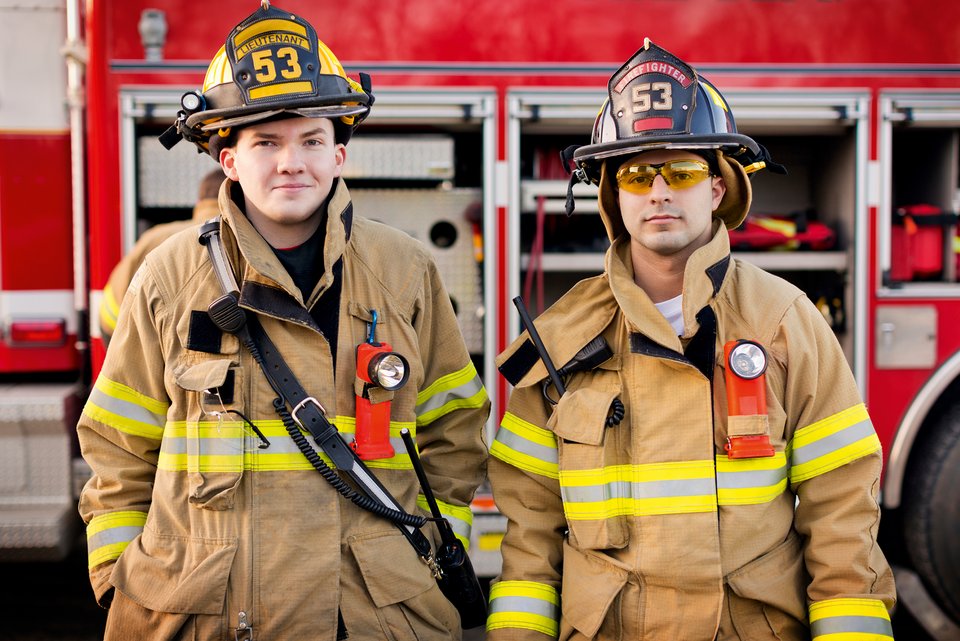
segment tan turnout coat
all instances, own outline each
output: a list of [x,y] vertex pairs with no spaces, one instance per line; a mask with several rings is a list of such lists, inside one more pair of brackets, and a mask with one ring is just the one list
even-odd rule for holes
[[[491,452],[489,475],[498,507],[510,520],[502,545],[503,571],[492,587],[488,640],[519,639],[796,640],[822,633],[847,629],[889,631],[888,610],[895,600],[891,572],[877,544],[880,445],[839,344],[822,316],[800,289],[731,256],[726,228],[716,223],[713,239],[693,254],[685,268],[683,287],[684,333],[680,338],[633,279],[628,236],[621,234],[607,253],[605,274],[580,282],[535,322],[557,367],[564,365],[594,337],[604,336],[615,356],[592,371],[573,375],[556,407],[544,400],[540,383],[547,375],[525,334],[498,358],[498,365],[515,386]],[[777,454],[773,458],[730,460],[723,449],[728,435],[762,432],[762,420],[728,418],[722,345],[740,338],[756,340],[766,348],[769,364],[766,377],[769,436]],[[625,418],[618,426],[604,427],[613,398],[624,402]]]
[[[78,427],[82,451],[95,473],[83,492],[79,509],[88,526],[91,581],[98,601],[105,604],[117,592],[107,629],[107,639],[224,639],[253,632],[252,639],[335,639],[339,609],[351,639],[459,639],[459,614],[440,592],[431,573],[394,525],[347,502],[331,488],[296,448],[273,409],[274,391],[237,337],[219,332],[206,317],[207,306],[221,294],[206,252],[191,229],[176,236],[148,255],[122,305],[117,332]],[[367,336],[372,309],[379,313],[375,339],[388,342],[411,363],[410,381],[392,400],[391,437],[396,456],[367,464],[407,511],[417,511],[419,486],[398,434],[404,426],[414,433],[435,494],[459,535],[468,538],[471,519],[468,505],[485,472],[486,448],[481,434],[490,404],[462,340],[449,298],[428,252],[405,233],[353,215],[347,187],[338,180],[327,210],[323,276],[306,303],[280,262],[230,198],[240,187],[226,180],[219,196],[222,237],[241,288],[241,305],[258,319],[304,387],[324,405],[328,417],[349,441],[355,427],[355,349]],[[339,313],[336,360],[313,315]],[[252,420],[271,442],[265,450],[233,410]],[[202,407],[205,390],[215,390],[220,396]],[[427,525],[427,538],[436,538],[434,526]]]

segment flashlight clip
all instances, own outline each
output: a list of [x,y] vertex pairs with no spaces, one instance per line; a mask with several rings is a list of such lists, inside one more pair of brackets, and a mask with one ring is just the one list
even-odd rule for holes
[[770,442],[768,435],[764,434],[756,435],[728,436],[724,449],[730,459],[759,458],[773,457],[775,452]]
[[376,310],[370,310],[371,316],[371,320],[368,324],[368,336],[366,342],[372,345],[377,345],[375,338],[376,327],[378,319],[378,314]]

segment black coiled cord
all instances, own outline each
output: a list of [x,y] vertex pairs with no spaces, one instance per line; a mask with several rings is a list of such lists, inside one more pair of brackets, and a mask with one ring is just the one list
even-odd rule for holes
[[605,425],[608,428],[616,426],[620,424],[625,416],[625,406],[619,398],[615,398],[611,404],[610,411],[610,415],[606,418]]
[[395,510],[375,501],[353,489],[332,469],[323,461],[301,432],[294,421],[283,400],[279,397],[274,400],[273,404],[276,411],[280,415],[286,429],[298,448],[313,466],[336,491],[359,507],[396,523],[417,528],[422,527],[428,521],[425,517]]
[[[269,382],[279,396],[273,400],[273,407],[280,417],[288,433],[301,452],[311,464],[336,491],[360,508],[398,524],[418,528],[422,527],[428,519],[424,517],[392,509],[353,489],[332,469],[323,461],[301,432],[287,408],[281,393],[268,377]],[[244,343],[257,363],[266,370],[266,365],[257,345],[249,336],[238,336]]]

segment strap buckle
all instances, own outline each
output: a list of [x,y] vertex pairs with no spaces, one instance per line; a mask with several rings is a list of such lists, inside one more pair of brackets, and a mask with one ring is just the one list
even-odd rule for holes
[[437,580],[443,579],[443,573],[433,554],[430,553],[425,556],[420,556],[420,560],[429,568],[433,576]]
[[324,406],[314,397],[310,396],[305,398],[292,409],[291,415],[300,427],[309,431],[311,431],[297,415],[298,412],[304,409],[310,402],[318,408],[323,416],[326,416],[326,412]]

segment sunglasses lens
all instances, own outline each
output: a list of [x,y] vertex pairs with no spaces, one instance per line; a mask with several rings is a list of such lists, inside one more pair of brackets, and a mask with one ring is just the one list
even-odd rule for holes
[[683,160],[677,160],[657,165],[649,165],[639,164],[622,166],[617,173],[617,182],[620,189],[636,194],[646,194],[651,190],[656,175],[660,173],[668,186],[674,189],[683,189],[691,187],[705,180],[711,174],[708,165],[699,161]]
[[617,173],[617,182],[620,189],[637,194],[644,194],[650,191],[653,181],[658,173],[658,169],[650,165],[630,165],[621,167]]
[[695,161],[674,161],[665,164],[661,171],[668,185],[673,188],[680,189],[688,188],[701,182],[709,176],[709,168],[706,164]]

